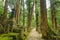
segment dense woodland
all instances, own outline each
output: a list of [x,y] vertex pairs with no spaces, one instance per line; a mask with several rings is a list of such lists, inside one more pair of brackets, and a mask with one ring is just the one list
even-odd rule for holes
[[[60,0],[48,0],[48,1],[46,0],[0,0],[0,40],[60,40]],[[46,3],[49,1],[49,3],[49,4]],[[49,5],[48,9],[47,7]]]

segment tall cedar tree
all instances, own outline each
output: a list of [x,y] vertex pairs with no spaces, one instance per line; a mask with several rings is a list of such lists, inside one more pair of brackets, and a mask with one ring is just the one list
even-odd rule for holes
[[[15,15],[17,26],[18,28],[20,21],[20,1],[22,0],[16,0],[16,6],[15,11]],[[19,39],[19,40],[23,40],[23,34],[24,30],[23,32],[23,27],[20,27]]]
[[48,38],[48,25],[47,14],[46,4],[46,0],[40,0],[40,4],[41,12],[41,30],[43,38]]
[[20,0],[16,0],[16,2],[15,13],[16,24],[19,25],[20,21]]
[[28,12],[28,26],[27,29],[29,33],[31,29],[31,28],[32,16],[33,10],[34,2],[31,8],[31,2],[30,0],[28,7],[29,5],[28,9],[29,7]]

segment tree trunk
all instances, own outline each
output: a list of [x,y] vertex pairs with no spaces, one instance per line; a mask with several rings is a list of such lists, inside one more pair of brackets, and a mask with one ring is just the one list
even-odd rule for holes
[[16,2],[15,13],[16,24],[19,25],[20,21],[20,0],[16,0]]
[[7,26],[6,28],[7,19],[8,7],[8,0],[5,0],[4,12],[3,21],[2,20],[4,31],[4,33],[8,33],[6,31]]
[[30,31],[31,27],[31,21],[32,23],[31,19],[32,21],[31,13],[29,11],[28,18],[28,29],[26,30]]
[[8,0],[5,0],[4,12],[4,19],[8,18],[7,17],[8,9]]
[[23,32],[23,27],[19,27],[20,21],[20,0],[16,0],[16,5],[15,12],[15,16],[17,27],[21,28],[20,29],[19,38],[19,40],[23,40],[24,37],[23,36],[24,30]]
[[36,31],[40,32],[39,31],[40,28],[39,27],[39,20],[38,22],[39,19],[38,18],[39,14],[37,10],[37,3],[39,3],[35,0],[35,8],[36,20]]
[[31,10],[30,9],[31,7],[30,6],[30,2],[28,6],[30,7],[30,8],[28,10],[28,26],[27,31],[29,32],[31,28]]
[[24,9],[25,11],[24,6],[24,0],[23,1],[23,26],[25,26],[25,16]]
[[[27,29],[29,33],[31,29],[32,18],[32,15],[33,11],[34,3],[33,3],[32,7],[29,8],[28,13],[28,28]],[[30,4],[29,6],[31,6]],[[31,8],[31,9],[30,10],[30,8]]]
[[41,30],[43,38],[49,39],[48,38],[48,25],[47,14],[46,4],[46,0],[40,0],[41,12]]
[[55,29],[57,29],[57,25],[56,18],[56,14],[54,10],[55,10],[54,6],[53,2],[54,4],[53,0],[50,0],[51,6],[51,11],[52,23],[52,27]]

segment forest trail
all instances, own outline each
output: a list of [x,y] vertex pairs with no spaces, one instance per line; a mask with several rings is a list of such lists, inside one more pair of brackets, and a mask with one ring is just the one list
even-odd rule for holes
[[28,40],[44,40],[42,38],[42,34],[40,32],[40,34],[36,31],[35,27],[34,30],[33,28],[29,35],[27,39]]

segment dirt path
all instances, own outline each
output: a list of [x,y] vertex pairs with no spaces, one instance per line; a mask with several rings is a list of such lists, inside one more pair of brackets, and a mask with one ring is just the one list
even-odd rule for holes
[[44,39],[40,39],[42,38],[42,34],[40,32],[40,34],[37,32],[35,28],[30,32],[30,33],[27,39],[28,40],[42,40]]

